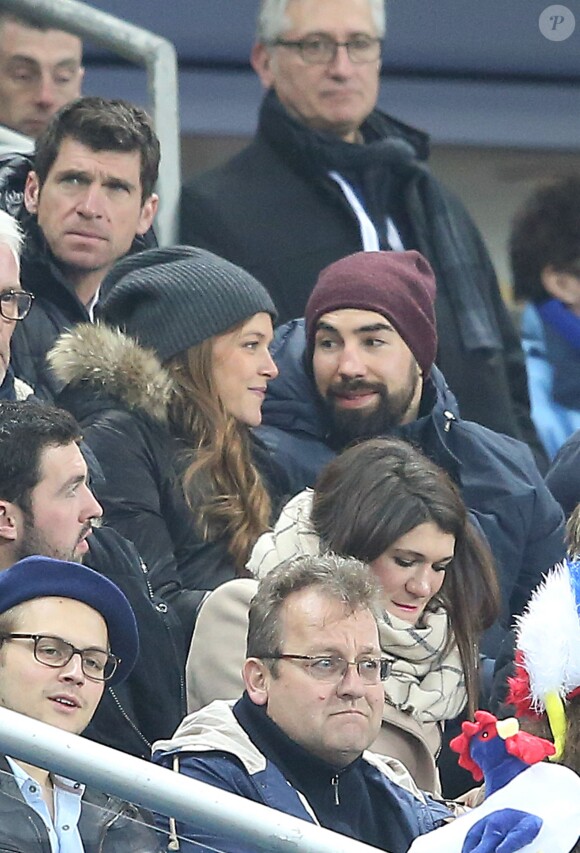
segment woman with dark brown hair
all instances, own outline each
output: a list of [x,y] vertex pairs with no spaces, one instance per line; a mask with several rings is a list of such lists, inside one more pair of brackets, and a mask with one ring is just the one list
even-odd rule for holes
[[269,480],[272,464],[268,453],[251,432],[261,422],[261,407],[269,380],[278,374],[268,349],[272,338],[275,308],[266,290],[247,272],[208,252],[187,246],[149,250],[121,261],[103,282],[100,315],[109,325],[81,324],[61,337],[49,357],[53,370],[65,388],[58,401],[80,420],[86,443],[98,460],[105,478],[93,482],[94,491],[104,507],[107,523],[135,543],[146,564],[150,585],[175,605],[189,634],[199,605],[207,591],[232,578],[246,574],[244,567],[255,541],[268,527],[271,515]]
[[[394,661],[391,674],[384,683],[385,702],[382,731],[371,749],[402,760],[420,788],[438,792],[439,782],[435,761],[440,749],[445,722],[456,717],[465,708],[471,716],[478,703],[478,642],[483,631],[493,623],[499,611],[499,594],[491,552],[482,537],[472,525],[459,492],[446,473],[409,444],[396,438],[370,439],[345,451],[325,467],[313,490],[302,491],[285,506],[273,530],[259,538],[247,566],[258,579],[284,561],[305,553],[313,555],[330,551],[366,562],[383,587],[384,618],[379,626],[382,651]],[[238,660],[227,666],[211,653],[202,660],[198,652],[202,645],[208,648],[209,616],[213,617],[215,637],[221,632],[223,647],[216,655],[233,657],[234,635],[234,625],[251,590],[250,582],[227,584],[212,595],[202,609],[190,653],[187,676],[206,703],[210,698],[235,698],[225,694],[225,681],[231,669],[239,669]],[[216,614],[228,612],[228,619],[217,620]]]

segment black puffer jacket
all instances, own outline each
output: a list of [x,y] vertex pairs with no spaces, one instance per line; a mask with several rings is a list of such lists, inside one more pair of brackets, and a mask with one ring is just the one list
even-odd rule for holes
[[120,587],[132,605],[137,620],[140,642],[140,653],[134,669],[126,681],[106,690],[94,716],[84,735],[100,743],[147,760],[150,756],[152,743],[162,737],[170,737],[186,712],[184,678],[185,656],[185,639],[179,619],[171,606],[153,593],[147,569],[133,545],[112,529],[103,528],[93,532],[89,540],[89,552],[85,559],[85,564],[107,577]]
[[[86,789],[83,798],[83,805],[79,822],[79,830],[85,853],[162,853],[166,848],[163,837],[145,822],[150,817],[128,803],[116,798]],[[47,831],[42,818],[24,801],[9,765],[4,756],[0,756],[0,853],[51,853],[52,849]]]
[[[234,563],[228,551],[229,539],[205,541],[185,500],[179,480],[179,444],[169,431],[166,414],[170,380],[156,357],[122,334],[104,326],[84,324],[58,342],[51,356],[55,374],[66,386],[57,402],[73,413],[82,426],[84,439],[95,455],[103,471],[105,483],[94,483],[95,494],[104,507],[107,522],[134,543],[147,564],[152,588],[177,608],[187,634],[191,632],[198,607],[207,592],[237,575]],[[287,494],[285,473],[277,470],[275,477],[270,453],[256,440],[252,445],[254,460],[272,494],[275,508]]]

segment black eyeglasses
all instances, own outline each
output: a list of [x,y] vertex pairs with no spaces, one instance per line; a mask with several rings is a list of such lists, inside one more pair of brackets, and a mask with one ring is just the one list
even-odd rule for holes
[[78,649],[70,643],[58,637],[46,635],[19,633],[0,634],[0,640],[12,640],[25,639],[34,641],[34,647],[33,651],[35,659],[42,664],[54,668],[61,668],[67,665],[76,653],[80,656],[82,670],[85,676],[93,680],[106,681],[110,679],[115,672],[120,661],[116,656],[104,650],[97,648]]
[[10,289],[0,293],[0,313],[3,318],[7,320],[14,320],[18,321],[22,320],[28,315],[34,299],[34,295],[26,291]]
[[351,62],[358,64],[369,63],[379,59],[381,50],[381,38],[361,35],[344,42],[338,42],[328,36],[310,36],[300,40],[291,40],[277,39],[269,43],[273,46],[281,46],[298,50],[305,64],[327,64],[335,60],[339,47],[345,47]]
[[316,656],[285,654],[264,656],[265,659],[282,660],[287,660],[291,662],[302,662],[304,667],[312,677],[319,681],[331,683],[337,682],[344,678],[349,667],[352,666],[356,667],[358,674],[363,682],[370,685],[384,681],[390,674],[392,667],[393,661],[385,658],[362,658],[356,661],[349,661],[339,656]]

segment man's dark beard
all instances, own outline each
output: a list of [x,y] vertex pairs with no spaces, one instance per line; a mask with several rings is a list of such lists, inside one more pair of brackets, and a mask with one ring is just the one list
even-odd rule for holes
[[[414,364],[407,387],[396,394],[390,394],[385,385],[369,383],[359,379],[350,380],[331,386],[327,393],[326,406],[330,421],[333,442],[336,446],[343,447],[355,442],[387,434],[400,425],[408,411],[414,397],[419,377]],[[375,392],[378,396],[377,404],[368,409],[343,409],[336,405],[335,398],[343,393],[352,393],[360,390]]]

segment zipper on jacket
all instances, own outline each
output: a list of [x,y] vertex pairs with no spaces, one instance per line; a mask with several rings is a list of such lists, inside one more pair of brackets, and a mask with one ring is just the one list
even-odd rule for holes
[[[156,602],[154,596],[154,592],[149,579],[148,568],[146,564],[141,557],[139,557],[140,565],[147,587],[151,602],[157,611],[164,614],[168,613],[168,605],[164,602]],[[180,669],[180,696],[182,712],[187,710],[185,676],[181,667]],[[176,646],[171,628],[164,622],[174,652],[178,661],[180,654]]]
[[331,780],[331,784],[334,789],[334,797],[335,805],[338,806],[340,805],[339,794],[339,774],[336,774]]
[[452,422],[456,421],[456,418],[452,411],[446,410],[442,413],[445,419],[444,432],[448,433],[450,430]]
[[[141,557],[139,557],[140,566],[145,579],[146,584],[148,589],[149,597],[153,603],[154,600],[154,593],[151,584],[149,580],[148,572],[148,568],[147,566]],[[167,607],[165,604],[162,612],[167,612]]]
[[152,745],[145,737],[138,727],[126,712],[112,687],[109,687],[109,692],[122,715],[134,731],[147,747],[150,752],[152,748]]

